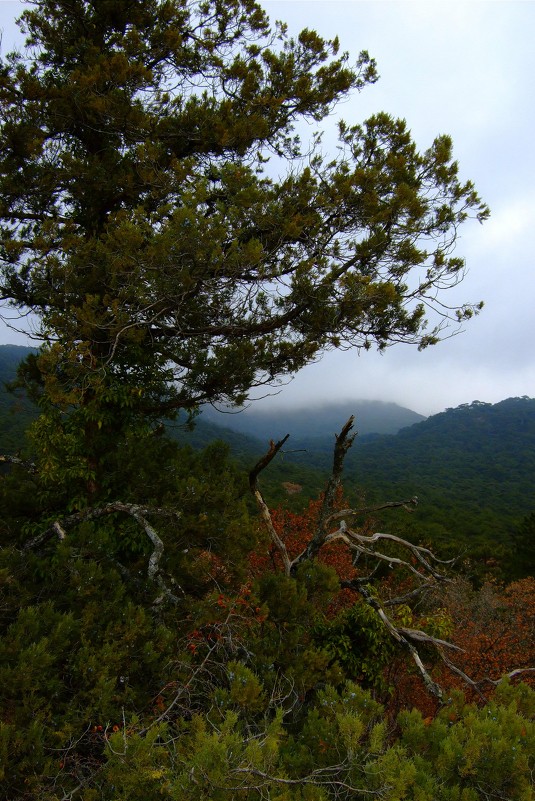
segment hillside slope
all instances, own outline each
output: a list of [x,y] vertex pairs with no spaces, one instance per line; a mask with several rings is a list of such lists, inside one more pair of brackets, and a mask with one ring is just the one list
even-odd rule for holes
[[348,474],[354,482],[367,488],[371,496],[378,499],[419,496],[420,504],[415,517],[420,531],[425,531],[432,538],[485,542],[495,538],[505,543],[518,521],[535,510],[535,400],[524,397],[508,399],[493,405],[476,401],[434,416],[393,436],[379,438],[372,442],[357,444],[347,461]]
[[33,349],[14,345],[1,345],[0,350],[0,453],[13,454],[20,449],[23,443],[25,430],[37,414],[36,408],[24,395],[23,391],[8,392],[5,386],[15,379],[18,366],[23,359],[31,353]]
[[470,496],[472,486],[477,486],[482,479],[487,487],[485,497],[480,498],[481,502],[494,508],[500,507],[503,494],[506,489],[510,495],[514,478],[517,504],[531,508],[535,499],[533,495],[535,472],[535,400],[525,397],[508,399],[493,405],[477,401],[437,414],[414,426],[402,430],[395,436],[381,437],[357,447],[347,460],[358,465],[362,472],[375,476],[387,476],[391,486],[399,486],[415,492],[419,486],[446,479],[457,499],[463,501]]

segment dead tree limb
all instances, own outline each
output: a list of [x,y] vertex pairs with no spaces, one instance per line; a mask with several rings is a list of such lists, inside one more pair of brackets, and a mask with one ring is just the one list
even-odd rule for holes
[[72,514],[54,522],[38,535],[30,540],[23,546],[23,550],[34,550],[40,547],[55,536],[59,535],[58,526],[66,530],[70,529],[79,524],[118,512],[123,512],[135,518],[135,515],[152,515],[164,517],[180,517],[180,512],[154,507],[144,507],[132,504],[116,501],[97,507],[92,507]]
[[478,694],[482,701],[487,702],[487,699],[480,689],[477,682],[470,677],[449,659],[446,655],[443,650],[439,648],[438,651],[439,655],[444,663],[452,673],[460,677],[465,684],[473,689]]
[[[431,646],[449,669],[486,700],[479,686],[483,682],[475,682],[450,660],[445,651],[463,651],[458,646],[421,630],[396,625],[384,608],[405,603],[441,582],[450,581],[440,568],[453,564],[455,560],[444,561],[437,558],[432,551],[395,535],[378,532],[367,535],[349,527],[345,522],[361,515],[390,508],[403,507],[412,512],[418,501],[416,497],[403,501],[388,502],[377,506],[337,511],[335,505],[341,481],[345,457],[356,435],[350,433],[353,425],[352,416],[336,437],[332,473],[328,482],[315,530],[303,551],[291,561],[283,540],[274,527],[270,513],[258,487],[257,480],[259,473],[268,466],[289,436],[276,444],[271,442],[269,451],[258,462],[249,475],[250,485],[273,543],[281,555],[285,573],[289,576],[293,574],[299,564],[317,557],[323,545],[340,539],[354,555],[353,564],[362,556],[374,561],[376,566],[369,575],[341,582],[341,586],[353,589],[375,612],[394,641],[409,653],[429,692],[442,702],[442,689],[430,676],[418,648],[422,646]],[[382,600],[372,590],[372,581],[379,565],[387,563],[390,567],[401,567],[409,571],[419,584],[415,589],[396,599]],[[381,547],[386,544],[394,544],[403,555],[393,555]],[[513,677],[523,672],[533,672],[535,668],[512,670],[507,676]],[[333,522],[339,527],[331,531]]]
[[525,673],[535,673],[535,667],[527,667],[525,668],[518,668],[511,671],[500,678],[501,679],[494,680],[487,677],[483,679],[481,683],[485,682],[494,685],[492,686],[497,686],[505,679],[511,679],[521,675]]
[[[410,654],[420,674],[429,693],[436,697],[440,701],[442,701],[443,695],[442,689],[431,677],[425,666],[419,653],[412,641],[417,639],[416,635],[420,635],[419,638],[420,643],[424,637],[428,643],[438,645],[436,639],[419,630],[411,630],[395,626],[386,613],[378,599],[374,597],[367,585],[361,584],[358,589],[361,596],[368,605],[374,609],[392,638]],[[442,645],[445,642],[440,639]],[[457,645],[452,647],[457,649]]]
[[30,473],[35,475],[38,471],[36,465],[30,461],[21,459],[20,457],[8,455],[0,455],[0,463],[4,463],[17,465],[22,467]]
[[286,442],[290,435],[286,435],[283,439],[276,443],[272,440],[268,451],[256,464],[249,474],[249,483],[251,491],[255,498],[260,511],[261,516],[272,541],[277,548],[282,558],[286,575],[290,575],[292,564],[285,545],[277,533],[272,521],[271,515],[268,508],[258,487],[257,479],[261,471],[266,468]]
[[249,474],[249,481],[252,492],[257,488],[257,483],[258,475],[267,467],[284,445],[289,438],[289,433],[284,438],[276,443],[271,439],[269,449],[265,455],[258,461]]
[[158,600],[165,598],[173,603],[178,603],[179,599],[166,585],[160,570],[160,562],[164,552],[164,544],[154,528],[147,519],[147,515],[153,515],[167,517],[179,517],[179,512],[158,508],[144,507],[134,504],[117,501],[100,506],[84,510],[55,521],[45,530],[24,545],[23,550],[33,550],[42,546],[56,535],[61,541],[67,537],[67,531],[82,523],[116,513],[123,513],[131,516],[143,530],[152,544],[153,549],[148,562],[147,577],[158,585],[162,592],[162,597]]
[[345,509],[335,512],[329,516],[326,522],[330,523],[336,520],[363,515],[367,515],[387,509],[396,508],[403,508],[407,511],[412,511],[418,504],[418,498],[415,496],[410,499],[401,501],[389,502],[373,506],[356,509]]
[[[391,567],[395,565],[403,566],[420,579],[428,583],[430,578],[438,581],[446,581],[447,577],[433,566],[433,562],[444,565],[451,564],[454,560],[450,562],[445,562],[435,557],[430,550],[421,546],[417,546],[402,538],[387,534],[377,533],[370,536],[364,535],[347,528],[343,520],[339,529],[326,536],[324,540],[325,544],[341,539],[353,552],[385,562]],[[372,547],[375,542],[388,541],[396,543],[411,554],[414,560],[420,563],[424,570],[419,570],[410,562],[404,559],[387,554]]]
[[326,487],[315,533],[305,549],[293,561],[290,569],[293,573],[301,562],[309,560],[316,557],[328,536],[328,525],[333,515],[337,497],[341,484],[345,457],[355,438],[357,432],[350,434],[355,417],[351,415],[339,434],[335,436],[335,443],[332,472]]

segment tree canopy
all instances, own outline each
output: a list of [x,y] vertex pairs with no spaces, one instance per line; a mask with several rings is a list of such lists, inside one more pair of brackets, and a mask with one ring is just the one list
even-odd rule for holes
[[[402,340],[424,347],[437,340],[443,320],[427,313],[434,307],[443,313],[442,291],[463,277],[464,260],[451,254],[459,225],[471,214],[481,220],[488,214],[470,182],[460,182],[449,136],[439,136],[425,152],[418,152],[405,122],[380,112],[360,126],[340,122],[337,155],[324,155],[318,133],[322,121],[347,94],[377,80],[375,62],[363,51],[353,66],[347,54],[338,54],[338,41],[325,41],[310,29],[291,39],[282,24],[272,25],[254,0],[115,0],[42,0],[21,15],[28,48],[24,55],[9,54],[1,63],[0,205],[2,298],[17,308],[34,312],[48,351],[38,366],[53,403],[86,408],[118,405],[147,419],[207,401],[243,401],[250,389],[294,372],[332,347],[380,347]],[[476,307],[468,303],[452,313],[458,321],[470,317]],[[299,141],[304,121],[313,124],[312,140]]]

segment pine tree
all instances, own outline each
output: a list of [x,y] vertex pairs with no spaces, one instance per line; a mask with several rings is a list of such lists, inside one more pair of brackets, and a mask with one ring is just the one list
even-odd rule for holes
[[[443,289],[461,280],[464,261],[450,255],[459,225],[471,214],[482,220],[487,214],[471,183],[460,183],[449,137],[440,135],[425,153],[418,153],[405,123],[382,113],[357,126],[339,122],[340,151],[336,158],[322,156],[319,133],[300,143],[299,124],[311,120],[317,128],[343,97],[376,81],[375,64],[365,51],[351,67],[347,55],[338,55],[338,41],[325,41],[308,29],[292,40],[281,25],[271,26],[255,0],[43,0],[22,14],[21,24],[27,35],[28,55],[11,55],[2,61],[0,155],[1,295],[20,311],[30,309],[39,318],[38,332],[47,344],[25,377],[37,384],[49,416],[37,435],[47,453],[43,461],[69,464],[71,478],[80,477],[94,499],[111,467],[105,462],[126,431],[180,408],[192,410],[204,401],[243,401],[252,387],[272,383],[334,347],[383,347],[401,340],[425,346],[438,340],[443,319],[426,329],[426,309]],[[477,307],[468,305],[458,308],[455,319],[469,318]]]

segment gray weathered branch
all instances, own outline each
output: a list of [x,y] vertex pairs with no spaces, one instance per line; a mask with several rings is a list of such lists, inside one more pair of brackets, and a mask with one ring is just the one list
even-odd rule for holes
[[292,562],[291,569],[292,573],[301,562],[309,560],[316,557],[326,540],[328,535],[328,525],[333,516],[337,497],[341,484],[345,457],[355,438],[357,432],[350,434],[355,416],[351,416],[342,429],[339,435],[335,435],[335,443],[332,472],[325,491],[315,533],[305,549]]
[[62,540],[67,537],[67,531],[82,523],[115,513],[123,513],[132,517],[143,530],[152,544],[153,549],[148,562],[147,574],[148,578],[159,586],[162,592],[162,596],[173,603],[178,603],[179,599],[167,586],[160,571],[160,562],[164,552],[164,544],[154,528],[146,518],[147,514],[166,517],[179,517],[179,512],[155,507],[143,507],[135,504],[116,501],[101,506],[84,510],[55,521],[45,530],[24,545],[24,550],[32,550],[40,547],[55,536]]
[[282,447],[289,437],[287,434],[283,439],[276,443],[271,440],[269,450],[257,463],[253,469],[249,472],[249,480],[250,488],[256,500],[262,518],[272,541],[276,546],[282,558],[286,574],[290,575],[292,564],[285,545],[277,533],[272,521],[271,515],[268,508],[258,487],[257,479],[260,473],[273,459]]
[[4,463],[17,465],[22,467],[28,471],[29,473],[34,474],[38,472],[36,465],[30,461],[21,459],[20,457],[9,455],[0,455],[0,463]]

